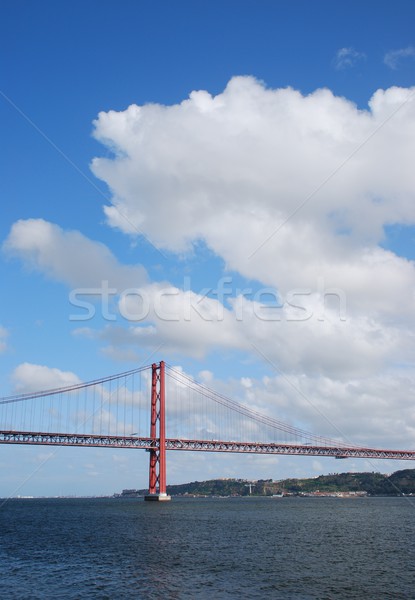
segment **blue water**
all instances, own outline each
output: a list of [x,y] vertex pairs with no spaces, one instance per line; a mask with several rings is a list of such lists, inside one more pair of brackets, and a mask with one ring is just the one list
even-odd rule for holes
[[170,503],[146,503],[139,499],[28,499],[6,501],[0,509],[0,597],[8,600],[25,599],[174,599],[268,598],[290,600],[415,599],[415,500],[404,498],[328,499],[316,498],[230,498],[226,499],[175,499]]

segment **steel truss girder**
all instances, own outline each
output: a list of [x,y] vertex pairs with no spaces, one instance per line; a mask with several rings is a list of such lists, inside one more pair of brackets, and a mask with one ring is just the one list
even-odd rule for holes
[[0,431],[0,444],[18,444],[41,445],[80,446],[109,447],[147,449],[149,450],[155,445],[151,438],[144,438],[132,436],[96,435],[78,434],[21,432],[15,431]]
[[166,439],[166,449],[173,450],[248,453],[290,455],[321,456],[334,457],[338,459],[353,458],[391,459],[406,460],[415,460],[415,451],[399,450],[388,450],[358,447],[297,445],[293,444],[265,443],[246,443],[242,442],[186,440],[176,440]]
[[[224,441],[212,441],[176,439],[166,438],[165,443],[165,450],[244,453],[315,456],[321,456],[334,457],[339,459],[348,458],[360,458],[410,460],[415,460],[415,451],[407,450],[386,450],[360,447],[326,446],[317,446],[271,443]],[[153,450],[159,448],[159,442],[149,437],[102,435],[21,432],[17,431],[0,431],[0,444],[52,445],[69,446],[85,446]]]

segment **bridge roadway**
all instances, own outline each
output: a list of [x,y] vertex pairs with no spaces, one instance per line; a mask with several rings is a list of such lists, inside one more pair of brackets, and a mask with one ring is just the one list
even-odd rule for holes
[[[319,456],[334,457],[338,459],[355,458],[389,459],[402,460],[415,460],[415,451],[407,450],[390,450],[361,447],[333,446],[321,446],[274,443],[244,442],[230,441],[173,439],[167,438],[166,443],[166,450],[245,453],[292,455]],[[128,448],[150,450],[159,447],[159,441],[150,437],[76,434],[14,431],[0,431],[0,444],[46,445],[102,447],[117,448]]]

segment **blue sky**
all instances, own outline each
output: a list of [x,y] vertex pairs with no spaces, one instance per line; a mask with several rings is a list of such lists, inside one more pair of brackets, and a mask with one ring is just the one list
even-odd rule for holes
[[[17,378],[16,369],[24,363],[50,368],[51,386],[57,369],[86,380],[132,368],[161,344],[157,359],[165,358],[195,376],[208,369],[219,386],[232,384],[237,396],[241,377],[251,378],[259,403],[265,402],[264,377],[275,378],[276,395],[284,393],[281,372],[292,382],[286,418],[317,433],[334,434],[320,428],[318,411],[303,412],[304,394],[356,443],[395,447],[411,444],[415,418],[406,396],[415,384],[413,365],[414,207],[412,168],[414,113],[411,92],[415,71],[414,6],[412,2],[208,2],[3,2],[1,25],[1,227],[0,374],[3,396],[35,384]],[[136,346],[128,332],[131,323],[118,312],[116,323],[109,323],[97,314],[88,324],[71,319],[70,290],[96,286],[96,276],[105,277],[119,281],[114,311],[131,273],[131,287],[140,286],[150,296],[167,284],[200,295],[227,276],[230,292],[224,303],[227,321],[173,328],[155,319],[133,325],[156,328],[154,346]],[[134,458],[139,473],[105,473],[103,451],[94,455],[96,477],[83,480],[85,451],[80,450],[50,460],[21,487],[25,493],[110,493],[118,489],[146,485],[146,455]],[[347,306],[345,322],[339,318],[338,306],[328,306],[322,332],[315,312],[307,321],[291,317],[268,327],[253,318],[255,294],[270,287],[286,308],[295,290],[310,290],[306,300],[315,308],[327,290],[340,290]],[[187,457],[185,480],[202,475],[277,476],[266,461],[253,465],[241,457],[226,459],[228,473],[207,465],[208,458]],[[12,462],[22,483],[29,474],[37,449],[2,447],[0,495],[12,494],[18,483],[9,481],[8,470]],[[331,461],[318,464],[288,459],[278,463],[277,474],[308,474],[334,470]],[[241,320],[234,324],[238,290],[252,289]],[[72,245],[87,253],[84,261],[71,263]],[[267,399],[269,412],[279,416],[279,404]],[[96,252],[97,263],[88,270],[88,252]],[[218,308],[216,293],[209,291],[212,311]],[[374,470],[359,461],[348,468]],[[181,472],[172,457],[170,473]],[[143,107],[140,113],[126,110],[132,105]],[[62,479],[58,489],[54,483],[58,470]],[[68,237],[70,231],[79,231],[80,239]],[[78,476],[72,480],[64,461]],[[394,471],[398,463],[378,467]],[[373,420],[374,406],[383,408]]]

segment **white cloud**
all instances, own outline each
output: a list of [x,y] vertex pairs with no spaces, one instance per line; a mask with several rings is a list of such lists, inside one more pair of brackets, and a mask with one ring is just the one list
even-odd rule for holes
[[340,70],[353,67],[359,61],[366,58],[366,56],[364,53],[356,51],[353,47],[343,47],[337,51],[336,55],[333,61],[334,69]]
[[3,249],[8,255],[17,257],[24,261],[28,266],[70,286],[77,287],[101,287],[102,281],[107,280],[110,288],[124,288],[142,284],[146,279],[145,269],[141,266],[126,266],[119,263],[108,248],[102,243],[90,240],[78,231],[64,231],[59,226],[41,219],[18,220],[12,227],[8,237],[3,245]]
[[14,370],[12,375],[15,391],[18,393],[26,393],[43,390],[58,388],[77,384],[81,382],[77,375],[71,372],[45,366],[28,363],[19,364]]
[[7,344],[6,340],[8,336],[8,332],[7,329],[0,325],[0,353],[4,352],[7,348]]
[[[132,106],[124,112],[101,113],[95,124],[95,137],[117,151],[113,159],[94,159],[92,168],[95,174],[108,183],[113,192],[113,204],[105,209],[110,224],[130,233],[118,215],[118,207],[159,247],[179,253],[188,250],[201,239],[233,269],[248,277],[276,286],[284,293],[293,287],[316,285],[317,276],[324,277],[329,286],[334,273],[349,272],[354,280],[360,264],[388,262],[391,255],[383,255],[376,246],[383,238],[385,224],[398,222],[410,224],[415,222],[414,175],[410,158],[415,150],[415,103],[409,90],[395,88],[376,92],[370,102],[370,111],[361,111],[343,98],[337,98],[328,90],[319,90],[306,97],[291,89],[268,90],[251,78],[238,77],[231,80],[224,92],[215,97],[203,92],[193,92],[188,100],[177,106]],[[363,271],[358,278],[367,289],[367,278]]]
[[[415,174],[411,163],[415,150],[415,99],[413,90],[398,88],[377,91],[370,100],[368,111],[359,110],[351,102],[334,96],[329,90],[318,90],[307,97],[292,89],[269,90],[249,76],[232,78],[224,92],[212,98],[207,92],[192,92],[189,99],[176,106],[131,106],[124,112],[101,113],[95,124],[95,136],[115,152],[113,158],[93,160],[93,172],[107,183],[113,192],[113,204],[105,209],[110,224],[131,234],[117,214],[118,207],[159,247],[178,253],[190,251],[201,238],[232,270],[277,289],[288,315],[288,300],[295,290],[308,293],[311,304],[333,290],[347,302],[347,323],[341,322],[334,309],[321,324],[316,318],[299,323],[286,322],[270,324],[254,318],[254,302],[243,302],[243,325],[234,322],[238,307],[234,298],[219,327],[193,320],[186,330],[186,323],[158,322],[153,330],[130,328],[125,339],[138,336],[147,343],[164,341],[185,351],[191,352],[199,344],[198,356],[214,344],[247,349],[252,342],[283,369],[343,374],[377,370],[392,362],[399,363],[412,358],[414,345],[409,325],[414,317],[415,264],[381,248],[385,226],[396,223],[415,224]],[[170,307],[187,299],[182,291],[170,300]],[[216,311],[219,306],[206,301],[206,310]],[[341,56],[356,57],[349,48]]]
[[[133,360],[147,348],[154,350],[161,347],[166,354],[182,354],[201,358],[216,350],[240,350],[250,353],[262,352],[269,361],[285,372],[320,373],[342,378],[375,372],[395,364],[404,364],[413,359],[415,347],[412,330],[406,323],[414,317],[413,292],[415,278],[413,264],[379,248],[375,248],[369,252],[347,258],[341,257],[329,264],[325,273],[333,288],[319,284],[320,290],[314,291],[311,286],[314,276],[310,266],[305,260],[300,277],[296,274],[299,267],[295,259],[288,257],[279,272],[286,285],[309,284],[310,288],[301,288],[282,296],[281,308],[266,308],[261,297],[231,288],[227,299],[210,297],[196,291],[181,289],[166,282],[147,282],[136,288],[134,294],[124,294],[122,289],[114,299],[116,312],[104,330],[96,331],[90,326],[77,327],[74,333],[104,342],[106,355],[117,360]],[[46,274],[50,273],[50,262],[54,264],[53,277],[65,281],[73,266],[69,260],[72,255],[76,266],[80,235],[76,231],[70,236],[52,224],[40,222],[46,230],[58,231],[52,247],[42,245],[39,259],[39,245],[28,245],[23,253],[14,233],[21,228],[30,241],[38,229],[38,221],[28,221],[14,226],[6,244],[25,260]],[[127,267],[120,265],[106,247],[100,244],[98,248],[101,256],[101,277],[130,285],[124,278]],[[96,277],[96,263],[85,261],[83,278]],[[84,246],[94,248],[94,242],[83,237]],[[64,262],[55,261],[55,257],[64,255],[68,258]],[[109,257],[108,272],[104,257]],[[98,301],[93,310],[100,311]],[[258,278],[262,274],[258,266]]]
[[[278,383],[285,398],[292,398],[298,414],[302,415],[303,422],[307,423],[307,428],[318,431],[323,435],[339,437],[354,444],[381,447],[385,445],[385,441],[394,448],[412,448],[415,429],[415,411],[410,400],[415,384],[415,375],[412,370],[383,374],[376,374],[341,382],[333,378],[322,377],[316,378],[297,377],[288,379],[295,386],[290,393],[288,381]],[[301,390],[301,395],[295,390]],[[295,410],[291,406],[289,411]]]
[[[247,387],[242,380],[230,379],[226,381],[212,379],[208,385],[224,395],[237,399],[240,403],[275,419],[294,425],[300,424],[302,429],[335,439],[340,439],[351,444],[373,447],[384,447],[386,438],[389,445],[397,449],[412,448],[415,429],[415,410],[411,399],[415,388],[415,372],[403,370],[392,374],[377,374],[341,381],[334,378],[317,375],[313,377],[299,374],[286,376],[276,371],[274,376],[259,380],[251,379],[252,386]],[[280,434],[279,441],[290,441],[284,435]],[[232,432],[232,439],[237,439],[237,432]],[[176,396],[171,392],[169,398]]]
[[384,63],[393,70],[397,69],[402,59],[410,58],[415,59],[415,47],[409,45],[408,47],[400,49],[387,52],[384,57]]
[[[296,373],[300,371],[309,375],[328,374],[342,379],[371,373],[399,364],[404,364],[415,358],[415,342],[412,330],[405,325],[387,324],[373,318],[351,315],[345,321],[341,321],[336,310],[327,309],[321,321],[314,316],[306,321],[290,319],[290,307],[284,307],[276,313],[277,320],[259,318],[270,311],[248,300],[241,300],[239,309],[239,299],[232,300],[232,309],[222,309],[223,319],[204,320],[196,311],[189,320],[183,317],[186,307],[185,293],[181,292],[172,308],[176,311],[177,319],[168,320],[158,319],[154,312],[151,316],[152,325],[132,324],[126,326],[109,324],[103,330],[95,331],[91,328],[81,328],[75,331],[80,335],[97,339],[107,344],[106,354],[118,356],[128,355],[127,348],[141,349],[146,348],[154,350],[162,346],[163,353],[170,355],[181,354],[201,358],[216,350],[243,350],[260,358],[264,358],[284,372]],[[214,306],[218,301],[208,300]],[[200,306],[206,299],[199,299]]]

